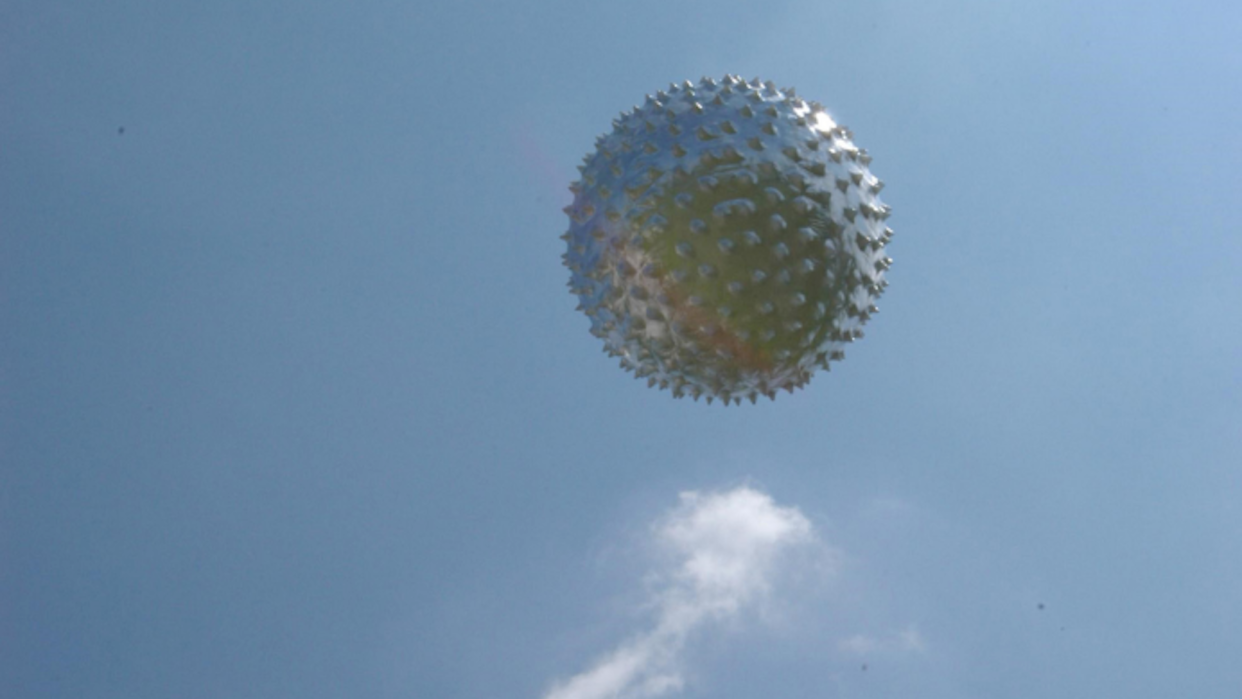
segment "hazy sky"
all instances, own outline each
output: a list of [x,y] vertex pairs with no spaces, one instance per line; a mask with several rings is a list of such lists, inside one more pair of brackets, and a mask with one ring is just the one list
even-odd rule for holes
[[[0,697],[19,699],[598,697],[1232,698],[1242,695],[1242,143],[1242,5],[1231,0],[1170,2],[1035,0],[496,2],[230,2],[9,0],[0,4]],[[771,79],[823,103],[871,154],[893,216],[891,284],[863,340],[805,390],[742,408],[678,401],[635,380],[605,356],[565,287],[561,236],[575,167],[616,115],[670,82],[731,73]]]

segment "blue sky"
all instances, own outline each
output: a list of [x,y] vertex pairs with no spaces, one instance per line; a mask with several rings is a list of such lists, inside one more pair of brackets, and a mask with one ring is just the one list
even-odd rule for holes
[[[544,697],[661,626],[658,603],[697,550],[660,548],[689,491],[706,503],[752,493],[775,512],[806,520],[813,542],[761,570],[764,593],[695,628],[670,664],[683,681],[667,697],[1235,697],[1242,689],[1242,354],[1241,131],[1241,8],[1234,2],[741,2],[521,3],[421,2],[107,3],[14,0],[0,5],[0,689],[4,697]],[[632,379],[605,356],[565,287],[561,236],[575,166],[614,116],[670,82],[731,73],[771,79],[823,104],[872,153],[896,231],[883,309],[843,362],[798,393],[740,409],[675,400]]]

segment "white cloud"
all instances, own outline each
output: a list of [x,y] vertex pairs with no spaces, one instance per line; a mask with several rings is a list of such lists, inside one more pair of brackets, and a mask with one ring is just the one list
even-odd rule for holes
[[666,695],[684,688],[681,654],[693,631],[708,623],[733,617],[768,595],[777,576],[782,570],[784,554],[816,540],[811,523],[795,508],[777,506],[769,496],[747,486],[719,493],[682,492],[679,505],[652,527],[653,542],[669,555],[667,567],[653,574],[650,603],[657,615],[653,627],[600,658],[592,668],[553,686],[544,699],[636,699]]
[[921,652],[926,648],[923,640],[917,629],[912,625],[898,633],[897,638],[897,647],[903,650],[917,652]]
[[855,635],[838,642],[838,648],[843,651],[860,655],[868,655],[875,652],[880,646],[880,642],[876,639],[865,635]]
[[858,634],[837,642],[837,649],[843,652],[858,655],[873,655],[879,653],[904,652],[923,652],[927,646],[917,628],[912,624],[905,628],[888,636],[881,638]]

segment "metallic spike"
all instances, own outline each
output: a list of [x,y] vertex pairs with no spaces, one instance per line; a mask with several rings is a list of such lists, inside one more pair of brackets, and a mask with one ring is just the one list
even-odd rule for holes
[[722,238],[717,242],[718,247],[722,253],[728,254],[733,252],[736,246],[736,245],[730,238]]
[[754,186],[758,184],[759,180],[758,176],[752,170],[745,168],[737,169],[733,174],[733,180],[735,184],[746,186]]
[[745,198],[739,198],[721,202],[713,207],[713,216],[718,220],[723,220],[732,216],[739,215],[747,216],[752,215],[757,211],[757,207],[752,200]]
[[807,214],[818,207],[818,204],[806,196],[796,196],[792,202],[794,209],[801,214]]
[[689,222],[689,227],[691,232],[697,234],[704,234],[708,229],[708,225],[703,220],[695,218]]
[[718,272],[716,268],[712,265],[707,263],[699,264],[698,270],[700,275],[706,278],[711,278],[716,276]]
[[763,282],[767,277],[767,273],[760,269],[756,269],[751,272],[751,278],[753,282],[757,284]]
[[753,230],[747,230],[742,235],[744,240],[752,247],[761,244],[762,240],[758,233]]
[[674,246],[675,253],[682,257],[689,259],[694,257],[694,250],[693,245],[686,241],[681,241]]
[[789,256],[790,252],[788,246],[783,242],[778,242],[772,248],[774,254],[778,260],[782,260]]

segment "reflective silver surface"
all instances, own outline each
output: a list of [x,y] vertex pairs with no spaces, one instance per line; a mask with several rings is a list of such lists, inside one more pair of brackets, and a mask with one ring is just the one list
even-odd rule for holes
[[853,144],[849,130],[836,124],[818,103],[800,100],[791,88],[728,77],[673,85],[617,118],[580,167],[581,179],[570,186],[576,198],[565,210],[570,218],[565,263],[571,271],[570,287],[609,354],[620,357],[621,367],[676,395],[735,402],[805,386],[814,371],[844,357],[843,346],[862,336],[862,326],[877,309],[874,303],[885,287],[884,272],[892,262],[883,251],[893,232],[885,224],[890,209],[877,196],[883,184],[868,171],[869,155]]

